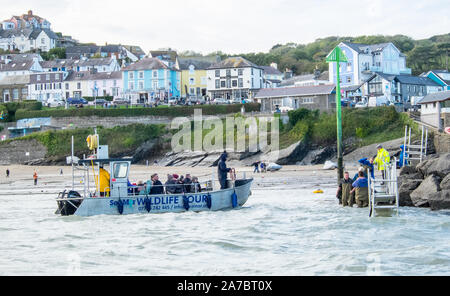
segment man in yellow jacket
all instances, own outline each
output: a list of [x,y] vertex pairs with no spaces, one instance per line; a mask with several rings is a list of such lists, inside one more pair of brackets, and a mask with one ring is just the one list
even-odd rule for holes
[[390,156],[388,151],[383,148],[381,144],[380,144],[376,146],[377,150],[377,155],[373,162],[377,164],[377,169],[382,172],[383,179],[385,179],[385,171],[387,168],[387,164],[391,163],[390,162]]
[[100,196],[110,196],[110,175],[101,165],[99,172],[100,179],[99,190],[100,192]]

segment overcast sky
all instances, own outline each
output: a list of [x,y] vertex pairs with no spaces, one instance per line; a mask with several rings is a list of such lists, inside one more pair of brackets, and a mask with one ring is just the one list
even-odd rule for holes
[[100,45],[105,43],[139,45],[145,51],[165,47],[175,48],[180,51],[191,50],[204,53],[220,50],[227,53],[267,52],[274,44],[287,42],[308,43],[320,38],[331,36],[353,36],[379,34],[387,35],[404,34],[416,39],[421,39],[450,32],[450,8],[448,0],[308,0],[220,0],[162,0],[156,1],[118,0],[0,0],[0,19],[7,19],[14,15],[24,14],[30,9],[36,14],[50,21],[54,31],[69,35],[81,42],[94,42]]

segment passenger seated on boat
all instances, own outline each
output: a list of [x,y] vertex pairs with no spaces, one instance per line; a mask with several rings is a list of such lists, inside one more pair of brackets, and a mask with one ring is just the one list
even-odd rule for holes
[[165,188],[166,194],[176,193],[176,183],[177,182],[173,175],[169,174],[167,176],[168,179],[165,184]]
[[139,195],[143,194],[141,195],[145,195],[145,186],[143,181],[141,180],[139,180],[137,184],[137,194]]
[[173,174],[173,175],[175,182],[175,192],[173,193],[183,193],[183,187],[184,187],[183,183],[184,177],[182,176],[179,177],[177,174]]
[[192,181],[191,176],[190,174],[186,174],[186,176],[183,182],[184,192],[186,193],[190,193],[191,191],[191,187]]
[[103,167],[103,165],[100,165],[99,174],[100,179],[99,184],[100,197],[106,196],[110,196],[110,175]]
[[151,176],[152,183],[153,182],[151,187],[150,190],[150,194],[152,195],[159,194],[163,194],[164,192],[164,187],[160,180],[159,182],[159,177],[156,173]]
[[351,185],[354,187],[351,192],[351,193],[355,192],[355,196],[356,204],[360,207],[367,207],[368,205],[368,181],[363,172],[361,170],[358,174],[358,179]]
[[193,177],[192,179],[192,183],[190,185],[190,192],[194,193],[197,192],[201,192],[202,189],[197,177]]

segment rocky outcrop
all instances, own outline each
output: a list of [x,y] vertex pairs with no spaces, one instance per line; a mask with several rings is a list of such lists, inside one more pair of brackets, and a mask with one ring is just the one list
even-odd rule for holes
[[141,146],[136,149],[133,155],[133,162],[136,163],[140,161],[148,159],[158,153],[158,150],[161,146],[159,139],[154,139],[147,141],[141,145]]
[[429,200],[430,196],[440,191],[440,186],[441,178],[435,175],[430,175],[423,182],[422,181],[419,187],[413,191],[410,195],[412,202],[416,207],[428,207],[429,205]]
[[437,192],[430,195],[428,200],[431,210],[435,210],[450,209],[450,190],[444,190]]
[[336,154],[336,148],[334,147],[326,146],[328,147],[311,150],[307,153],[307,154],[301,161],[296,163],[298,165],[311,165],[322,164],[324,163],[328,160],[333,158]]
[[421,172],[424,176],[428,176],[433,174],[439,176],[443,178],[450,173],[450,153],[445,153],[447,154],[437,155],[432,157],[420,163],[416,166],[416,169]]

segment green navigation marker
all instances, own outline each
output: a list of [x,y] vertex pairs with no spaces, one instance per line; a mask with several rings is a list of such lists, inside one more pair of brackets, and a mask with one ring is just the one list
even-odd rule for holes
[[336,105],[337,127],[337,150],[338,158],[337,156],[338,164],[338,185],[343,178],[343,153],[342,130],[341,107],[341,101],[340,78],[340,74],[339,76],[340,68],[340,62],[349,62],[345,55],[343,51],[337,46],[326,58],[326,62],[330,63],[331,62],[336,62],[336,72],[337,76],[336,81]]

